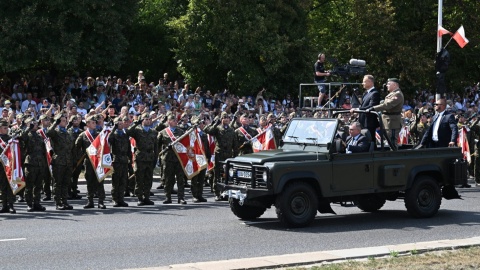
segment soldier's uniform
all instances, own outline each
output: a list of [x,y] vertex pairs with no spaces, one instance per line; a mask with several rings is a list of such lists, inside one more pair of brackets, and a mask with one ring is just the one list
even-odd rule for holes
[[56,206],[57,210],[69,210],[74,208],[68,204],[67,200],[69,183],[71,179],[73,162],[72,159],[71,152],[75,142],[65,128],[59,126],[61,119],[58,115],[55,119],[55,123],[48,128],[47,133],[51,140],[52,146],[54,150],[54,154],[52,158],[52,167],[54,182],[54,198],[56,202]]
[[25,196],[27,204],[27,212],[38,211],[45,211],[45,207],[40,205],[42,184],[44,169],[47,165],[46,156],[46,149],[42,137],[35,131],[31,129],[36,125],[36,121],[32,118],[30,118],[25,121],[27,125],[30,125],[21,135],[20,139],[22,140],[25,146],[25,154],[26,156],[24,165],[26,186],[25,187]]
[[[84,160],[85,172],[85,177],[87,184],[87,196],[88,202],[83,208],[85,209],[94,208],[93,197],[94,199],[95,193],[98,197],[98,208],[105,209],[106,207],[104,203],[105,195],[104,182],[99,182],[91,161],[88,156]],[[87,149],[99,134],[96,129],[91,130],[87,128],[87,130],[83,131],[78,137],[75,141],[75,148],[76,148],[83,153],[87,153]],[[86,119],[87,123],[91,121],[96,121],[96,117],[91,116]]]
[[[384,102],[378,105],[372,107],[375,111],[383,113],[381,115],[386,134],[393,144],[396,144],[402,124],[402,119],[401,114],[404,102],[404,97],[402,91],[399,89],[397,89],[392,91],[385,97]],[[398,83],[398,79],[392,78],[388,80]]]
[[[235,130],[236,140],[237,138],[237,144],[239,147],[239,149],[235,149],[235,153],[234,154],[235,156],[239,155],[243,155],[253,153],[253,148],[251,142],[248,142],[254,137],[259,134],[258,133],[256,129],[249,126],[244,126],[242,125]],[[249,116],[243,115],[241,116],[243,117],[247,117]]]
[[127,129],[127,135],[135,139],[136,143],[135,160],[136,169],[135,170],[135,176],[136,180],[135,193],[138,199],[137,205],[150,205],[155,204],[149,199],[150,195],[150,190],[152,186],[153,176],[153,171],[157,158],[158,153],[157,132],[149,126],[140,125],[140,121],[144,121],[151,118],[148,113],[144,113],[141,118],[141,119]]
[[[81,199],[81,196],[78,195],[78,181],[80,173],[83,169],[83,165],[81,163],[81,159],[89,159],[86,156],[86,152],[82,152],[81,148],[74,147],[72,150],[73,170],[72,175],[72,179],[70,184],[69,191],[70,198],[75,199]],[[72,125],[67,131],[70,135],[76,141],[79,136],[83,131],[79,126],[74,126]],[[70,123],[75,120],[78,116],[72,115],[70,118]]]
[[[15,197],[9,184],[5,171],[4,166],[0,166],[0,191],[2,204],[2,208],[0,209],[0,213],[16,213],[13,204],[15,200]],[[7,144],[11,137],[7,134],[0,134],[0,139],[6,144]],[[0,120],[0,126],[3,127],[7,127],[8,129],[9,124],[8,122],[4,120]]]
[[[41,200],[45,201],[49,201],[51,200],[52,190],[52,184],[53,180],[52,173],[49,167],[45,165],[43,174],[43,191],[45,195],[45,197]],[[47,135],[48,126],[43,126],[43,124],[41,128],[46,137]],[[42,121],[48,117],[49,116],[43,115],[38,119],[43,122],[45,121]],[[43,144],[45,148],[46,147],[44,142]],[[52,154],[51,152],[52,156],[53,158],[53,152]]]
[[[220,192],[219,188],[217,184],[221,178],[220,171],[222,166],[222,162],[229,158],[234,157],[235,151],[238,147],[238,143],[235,132],[232,128],[227,125],[223,125],[218,121],[209,125],[205,128],[205,132],[215,137],[215,166],[214,170],[215,176],[213,184],[213,188],[216,196],[215,200],[220,200]],[[221,118],[228,117],[227,113],[223,112],[222,111]]]
[[[23,123],[26,117],[27,116],[21,113],[20,113],[16,116],[17,122],[17,124],[12,126],[9,131],[9,135],[12,137],[14,136],[18,136],[23,133],[27,126]],[[25,156],[26,158],[25,151],[25,143],[22,141],[19,142],[21,157],[22,165],[25,161]],[[25,202],[24,196],[25,192],[25,189],[22,189],[21,191],[16,194],[19,196],[18,202]]]
[[[192,178],[191,183],[191,189],[193,198],[193,202],[204,202],[208,201],[203,197],[203,190],[207,168],[205,168]],[[203,149],[207,160],[210,160],[211,156],[208,138],[208,136],[203,130],[199,132],[199,136],[202,143]],[[197,119],[192,120],[192,124],[198,124],[199,119],[195,118]]]
[[[182,204],[186,204],[184,197],[185,174],[184,173],[180,162],[173,149],[170,148],[163,153],[161,157],[161,161],[163,165],[163,171],[165,183],[164,192],[165,192],[166,200],[162,203],[167,204],[172,202],[171,198],[171,194],[176,180],[177,181],[178,193],[178,202]],[[184,134],[184,132],[181,128],[175,127],[167,127],[158,133],[158,149],[162,149],[162,147],[169,147],[170,144]],[[176,117],[173,115],[168,116],[168,120],[172,120]],[[168,128],[170,130],[174,138],[171,138],[167,131]]]
[[417,144],[421,141],[426,131],[429,129],[430,125],[428,122],[422,123],[420,120],[418,123],[416,122],[411,123],[410,128],[410,132],[413,136],[414,140],[414,143]]
[[[129,137],[125,133],[124,129],[117,129],[117,126],[112,131],[109,136],[108,141],[110,145],[111,149],[111,153],[113,158],[112,163],[114,171],[112,175],[112,188],[111,192],[114,203],[114,207],[125,207],[129,205],[124,202],[124,195],[126,187],[128,176],[128,171],[129,155],[131,155],[130,144]],[[118,122],[123,121],[123,119],[117,118],[113,121],[118,126]]]

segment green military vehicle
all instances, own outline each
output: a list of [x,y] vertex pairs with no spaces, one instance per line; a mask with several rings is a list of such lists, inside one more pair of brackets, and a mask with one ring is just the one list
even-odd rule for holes
[[454,185],[462,183],[466,176],[466,166],[460,148],[411,149],[391,149],[382,143],[379,150],[373,150],[373,141],[368,152],[346,154],[339,145],[342,127],[341,121],[335,119],[296,118],[291,121],[283,137],[281,149],[264,151],[228,159],[224,165],[223,181],[220,185],[229,197],[229,203],[232,211],[237,217],[247,220],[258,218],[274,204],[279,220],[288,227],[303,227],[309,225],[315,218],[317,211],[321,213],[335,213],[330,206],[333,203],[345,206],[353,205],[366,212],[377,211],[389,200],[403,199],[407,210],[413,217],[420,218],[432,217],[438,212],[442,198],[450,199],[459,197]]

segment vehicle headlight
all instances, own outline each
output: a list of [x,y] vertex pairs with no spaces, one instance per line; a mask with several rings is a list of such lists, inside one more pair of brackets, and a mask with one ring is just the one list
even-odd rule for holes
[[234,175],[234,169],[232,168],[230,168],[228,172],[230,177],[233,177]]
[[267,171],[264,171],[262,175],[263,181],[267,182],[268,178],[268,174]]

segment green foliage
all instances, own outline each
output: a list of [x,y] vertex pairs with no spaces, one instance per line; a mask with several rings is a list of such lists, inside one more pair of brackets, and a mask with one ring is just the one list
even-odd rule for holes
[[131,21],[131,17],[125,15],[135,6],[136,0],[106,0],[102,1],[90,0],[76,1],[42,0],[33,1],[27,0],[20,0],[16,1],[0,1],[0,67],[4,72],[35,68],[41,69],[50,68],[70,70],[78,68],[83,69],[101,68],[118,69],[124,60],[128,42],[123,33],[124,28]]
[[309,1],[285,1],[281,0],[269,1],[232,1],[192,0],[185,15],[171,22],[170,26],[175,30],[176,47],[175,51],[179,66],[179,70],[190,83],[218,89],[226,87],[239,94],[252,93],[263,86],[280,94],[297,88],[308,60],[308,44],[306,28],[306,11]]

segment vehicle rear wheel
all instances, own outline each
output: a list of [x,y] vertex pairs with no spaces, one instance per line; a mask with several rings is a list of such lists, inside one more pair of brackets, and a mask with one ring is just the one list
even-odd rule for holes
[[376,195],[364,195],[366,196],[361,196],[356,202],[356,206],[360,209],[365,212],[374,212],[378,210],[383,207],[386,201],[387,200]]
[[306,183],[302,182],[293,182],[285,187],[284,191],[278,196],[275,203],[277,216],[283,224],[284,224],[288,227],[304,227],[310,224],[314,219],[317,211],[318,201],[313,187]]
[[241,219],[246,220],[252,220],[257,218],[261,216],[265,212],[267,208],[265,207],[258,207],[246,205],[240,205],[238,199],[230,198],[229,199],[229,203],[231,210],[235,215]]
[[434,216],[438,211],[440,207],[442,198],[440,188],[438,184],[432,177],[428,176],[422,176],[418,178],[410,189],[406,191],[405,198],[405,205],[409,214],[417,218],[425,218]]

